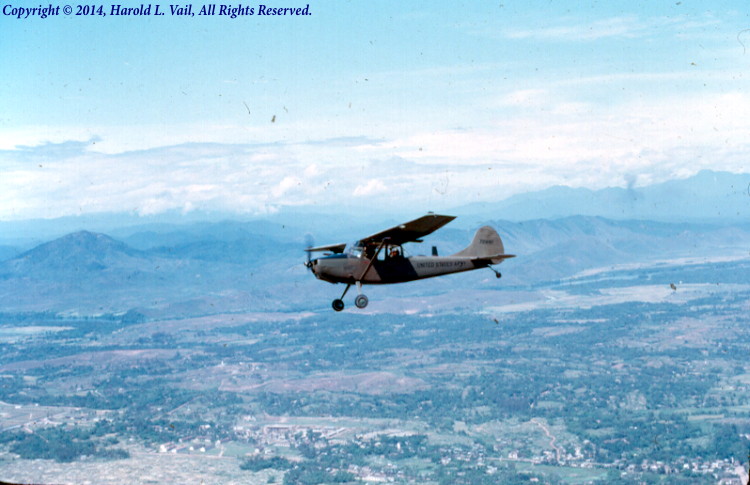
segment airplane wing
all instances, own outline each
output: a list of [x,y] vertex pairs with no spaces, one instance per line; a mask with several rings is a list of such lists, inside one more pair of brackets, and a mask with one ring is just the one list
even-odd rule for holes
[[419,218],[382,231],[362,239],[361,242],[364,245],[378,244],[388,237],[389,243],[398,245],[410,242],[421,242],[420,238],[429,234],[455,219],[455,216],[439,215],[430,213]]
[[336,244],[306,248],[305,251],[310,252],[330,251],[334,253],[343,253],[346,246],[345,242],[340,244]]

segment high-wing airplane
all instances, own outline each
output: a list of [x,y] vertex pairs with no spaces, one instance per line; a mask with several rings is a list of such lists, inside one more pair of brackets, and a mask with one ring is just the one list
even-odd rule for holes
[[[431,233],[452,221],[456,217],[429,213],[424,216],[366,237],[350,245],[337,244],[307,248],[308,258],[306,265],[319,279],[333,283],[345,283],[346,287],[340,298],[333,300],[332,306],[335,311],[343,311],[344,305],[343,298],[353,284],[359,290],[355,302],[356,308],[366,308],[369,299],[362,293],[361,287],[365,284],[387,284],[404,282],[488,267],[500,278],[501,274],[491,266],[515,255],[505,253],[502,241],[497,232],[490,226],[481,227],[468,247],[450,256],[438,256],[437,248],[432,246],[432,256],[406,256],[403,250],[403,244],[411,242],[422,242],[421,238]],[[324,252],[323,256],[311,260],[312,252]]]

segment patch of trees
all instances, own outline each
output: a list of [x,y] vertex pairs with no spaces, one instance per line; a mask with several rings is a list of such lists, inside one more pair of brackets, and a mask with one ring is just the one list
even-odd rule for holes
[[349,472],[340,470],[330,470],[319,464],[314,462],[303,462],[296,465],[285,473],[283,485],[312,485],[336,483],[345,483],[354,482],[356,479],[355,475]]
[[735,425],[722,424],[714,428],[712,438],[707,450],[717,459],[729,459],[733,458],[737,461],[741,463],[745,462],[750,455],[750,441],[745,433],[741,434]]
[[60,427],[40,428],[33,433],[21,432],[5,432],[0,434],[0,443],[9,445],[10,452],[18,455],[23,459],[49,459],[61,462],[71,462],[85,456],[111,460],[129,458],[129,454],[126,450],[114,448],[98,447],[91,431],[77,428],[67,429]]
[[258,456],[245,458],[241,463],[239,467],[243,470],[246,470],[256,472],[268,469],[285,470],[291,469],[293,466],[292,462],[282,457],[269,457],[269,458]]
[[435,479],[439,485],[494,485],[498,484],[509,485],[528,485],[532,484],[557,485],[561,485],[564,483],[558,477],[549,475],[543,476],[537,474],[527,473],[520,473],[510,469],[500,469],[491,474],[487,472],[486,468],[463,464],[460,466],[442,466],[437,469]]

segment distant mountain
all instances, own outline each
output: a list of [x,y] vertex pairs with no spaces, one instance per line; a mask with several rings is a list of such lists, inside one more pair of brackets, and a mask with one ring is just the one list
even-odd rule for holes
[[[746,257],[750,250],[750,223],[723,224],[695,223],[676,224],[663,222],[631,220],[620,221],[598,217],[573,216],[553,220],[541,219],[518,222],[503,220],[489,220],[483,221],[497,229],[503,240],[506,251],[518,255],[499,266],[505,276],[503,282],[515,285],[535,284],[567,278],[580,271],[626,263],[650,264],[656,261],[683,258],[705,260],[721,256]],[[425,241],[425,247],[413,246],[415,252],[426,253],[433,244],[440,247],[441,254],[451,254],[466,246],[473,235],[474,229],[463,230],[445,228]]]
[[222,240],[196,240],[171,246],[161,246],[146,250],[138,250],[105,234],[80,231],[39,245],[17,256],[0,263],[0,311],[36,311],[48,309],[71,313],[115,313],[135,309],[160,308],[174,315],[203,314],[222,310],[286,308],[288,304],[284,296],[289,291],[287,273],[293,267],[298,275],[304,275],[302,244],[296,242],[284,243],[271,238],[248,234],[242,239],[227,242]]
[[158,247],[170,247],[193,244],[199,241],[217,241],[230,242],[255,239],[272,240],[291,239],[299,235],[299,231],[294,228],[288,228],[283,225],[263,220],[247,221],[225,220],[217,222],[197,222],[189,224],[166,224],[135,226],[114,230],[111,234],[133,247],[140,249],[150,249]]
[[[257,216],[224,213],[190,212],[169,212],[145,217],[134,213],[96,213],[52,219],[0,221],[0,245],[28,249],[48,240],[83,229],[106,233],[137,249],[145,250],[161,246],[169,247],[209,240],[236,241],[258,234],[282,241],[302,243],[307,232],[313,234],[320,243],[348,241],[421,215],[406,207],[398,213],[354,210],[346,205],[322,207],[313,205],[305,207],[288,206],[279,208],[278,212]],[[471,228],[489,220],[525,221],[539,219],[555,219],[579,215],[621,220],[633,219],[683,223],[690,222],[732,223],[750,220],[750,174],[738,174],[704,170],[691,177],[652,185],[623,188],[612,187],[599,190],[555,186],[539,191],[515,195],[501,201],[470,204],[439,212],[460,216],[450,227]],[[0,250],[0,260],[5,259]]]
[[76,275],[92,271],[100,271],[113,267],[120,267],[127,266],[134,259],[142,258],[141,253],[103,234],[98,234],[85,231],[79,231],[36,247],[0,264],[0,278],[6,278],[12,276],[26,276],[52,274],[56,277]]
[[[138,306],[147,300],[158,301],[179,286],[181,280],[200,272],[199,265],[181,261],[174,261],[137,250],[106,235],[83,231],[79,231],[40,245],[15,257],[0,263],[0,297],[6,310],[22,308],[33,310],[44,308],[56,308],[60,310],[84,309],[90,313],[94,308],[104,311],[123,310]],[[202,291],[196,287],[195,292]]]
[[[33,247],[47,240],[83,230],[108,234],[119,237],[122,228],[134,228],[127,233],[133,233],[146,228],[156,231],[164,232],[177,225],[195,224],[201,222],[227,219],[229,215],[197,211],[185,213],[178,211],[168,211],[155,215],[142,215],[132,212],[110,213],[106,212],[96,213],[87,213],[50,219],[37,219],[0,221],[0,241],[17,246]],[[238,215],[234,213],[234,219],[240,219]]]
[[0,245],[0,262],[1,262],[16,256],[22,252],[20,249],[14,246]]
[[170,258],[189,259],[208,261],[240,263],[253,267],[272,261],[276,258],[300,257],[303,246],[298,243],[280,243],[276,240],[256,236],[230,241],[198,241],[170,246],[161,246],[148,251],[152,254]]
[[750,220],[750,174],[738,174],[705,170],[687,179],[674,180],[649,186],[625,188],[608,188],[597,190],[556,186],[540,191],[516,195],[496,203],[477,203],[457,208],[453,213],[474,218],[500,218],[512,220],[553,219],[575,215],[598,216],[614,219],[634,219],[679,222],[714,221],[733,221]]
[[[221,312],[324,309],[344,288],[317,281],[303,266],[304,256],[299,234],[281,229],[273,236],[249,232],[243,223],[227,221],[210,225],[200,224],[184,226],[177,232],[155,233],[150,240],[142,232],[135,239],[148,249],[137,249],[107,235],[81,231],[50,241],[0,263],[0,311],[49,311],[88,314],[124,312],[133,309],[147,316],[194,316]],[[574,216],[553,220],[542,219],[527,221],[487,220],[502,236],[507,251],[518,256],[498,266],[504,276],[499,282],[489,271],[467,273],[371,290],[377,294],[405,297],[439,294],[450,295],[473,289],[509,289],[558,282],[583,271],[623,264],[653,265],[656,261],[686,258],[700,263],[723,257],[747,259],[750,242],[750,223],[721,224],[697,223],[678,224],[648,221],[621,221],[597,217]],[[469,244],[475,229],[453,228],[449,226],[425,238],[425,243],[407,246],[409,254],[429,254],[433,245],[444,255],[455,253]],[[340,218],[336,223],[345,227],[349,221]]]

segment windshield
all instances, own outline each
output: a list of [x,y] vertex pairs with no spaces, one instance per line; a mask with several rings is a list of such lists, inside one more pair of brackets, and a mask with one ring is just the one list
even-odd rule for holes
[[361,241],[355,241],[355,242],[349,245],[348,254],[353,256],[356,257],[362,257],[363,251],[363,247]]

